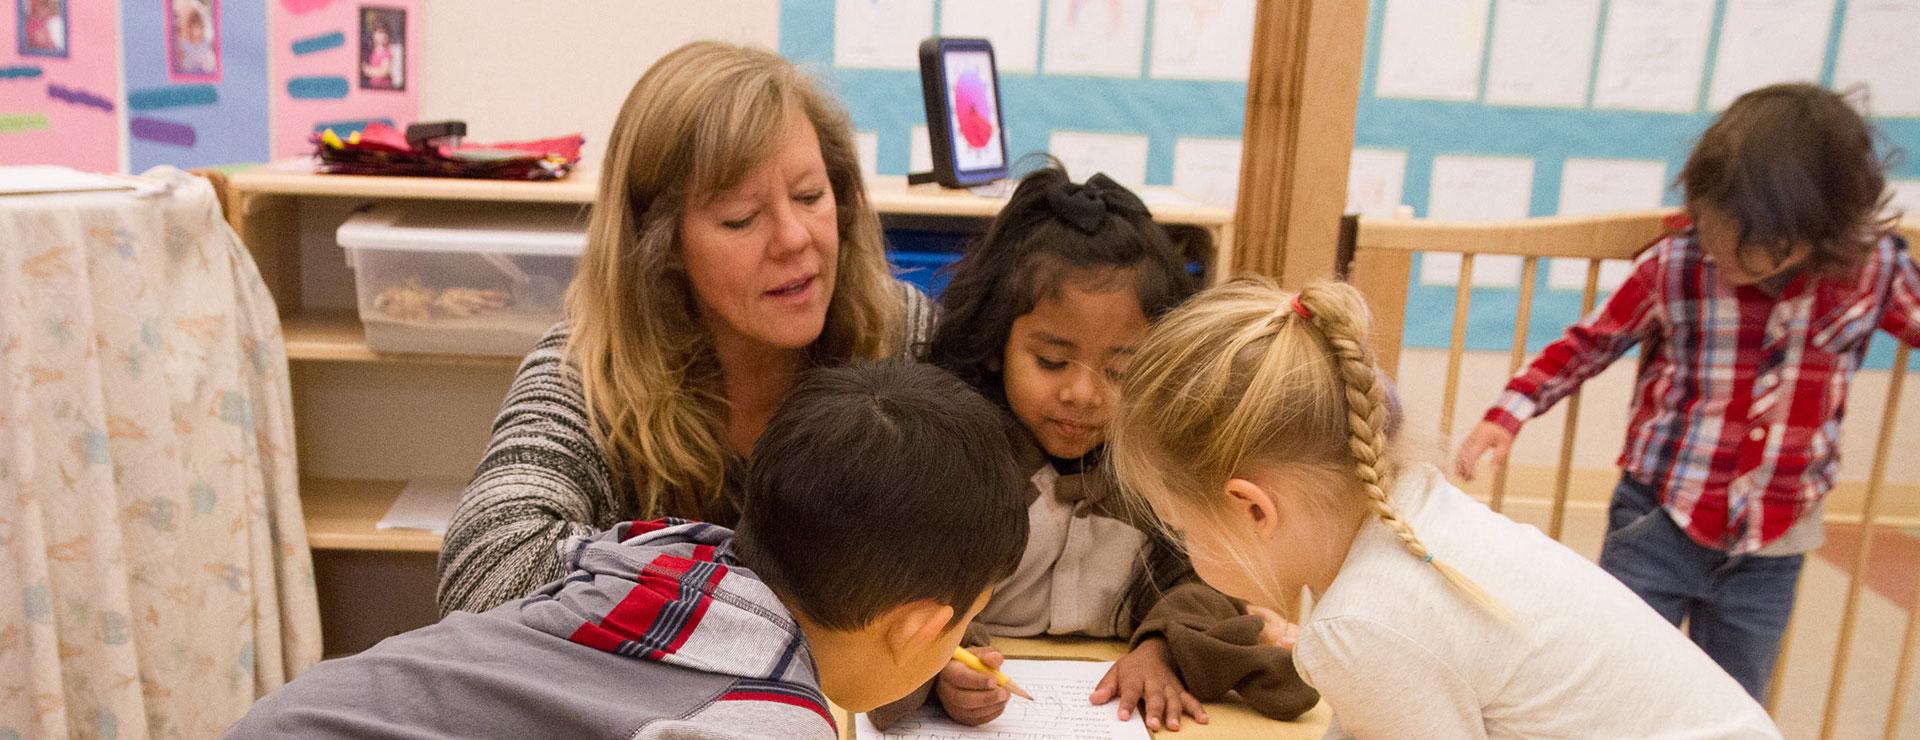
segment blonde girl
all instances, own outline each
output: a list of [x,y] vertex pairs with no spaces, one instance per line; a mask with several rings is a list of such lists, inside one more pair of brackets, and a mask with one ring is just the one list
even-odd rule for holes
[[1315,599],[1295,650],[1296,666],[1334,711],[1334,736],[1455,738],[1502,737],[1777,737],[1765,712],[1725,673],[1615,579],[1536,530],[1490,511],[1453,486],[1434,467],[1397,462],[1391,394],[1368,349],[1366,308],[1356,290],[1341,283],[1316,284],[1296,294],[1257,279],[1214,287],[1171,313],[1148,333],[1123,380],[1123,402],[1110,442],[1117,477],[1185,538],[1193,565],[1204,580],[1227,594],[1292,614],[1303,586]]

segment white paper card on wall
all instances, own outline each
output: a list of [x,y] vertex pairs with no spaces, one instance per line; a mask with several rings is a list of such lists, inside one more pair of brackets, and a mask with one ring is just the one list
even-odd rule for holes
[[922,172],[930,172],[933,168],[933,163],[928,126],[915,126],[910,129],[909,172],[917,173]]
[[1378,97],[1471,101],[1477,98],[1489,0],[1386,0],[1379,63],[1374,93]]
[[1175,140],[1173,186],[1187,196],[1204,203],[1230,206],[1234,204],[1238,185],[1242,143],[1239,139],[1193,138],[1179,138]]
[[1041,0],[957,0],[941,3],[939,34],[944,36],[983,37],[989,39],[993,45],[997,69],[1001,73],[1034,73],[1038,67]]
[[1607,15],[1593,100],[1594,107],[1669,112],[1691,112],[1696,110],[1716,0],[1610,0]]
[[1834,69],[1833,88],[1842,90],[1861,83],[1867,87],[1871,115],[1876,116],[1920,116],[1920,53],[1916,53],[1916,39],[1920,39],[1920,0],[1854,0],[1848,3]]
[[1048,0],[1044,50],[1044,72],[1048,74],[1083,75],[1136,78],[1140,75],[1146,28],[1146,0],[1105,0],[1101,2],[1088,2],[1081,0]]
[[1408,155],[1404,151],[1355,148],[1351,155],[1347,189],[1346,212],[1359,214],[1369,218],[1390,218],[1403,201],[1403,187]]
[[878,133],[862,131],[856,132],[855,141],[856,152],[861,172],[868,177],[877,174],[878,146]]
[[1728,0],[1721,23],[1717,46],[1717,54],[1709,90],[1709,106],[1715,110],[1723,109],[1742,93],[1774,83],[1794,81],[1818,82],[1826,54],[1835,7],[1835,0]]
[[1244,81],[1248,78],[1251,56],[1255,0],[1158,0],[1155,5],[1152,49],[1149,67],[1151,77],[1166,79],[1190,79]]
[[[1568,159],[1562,167],[1559,207],[1560,215],[1584,215],[1659,208],[1666,188],[1667,163],[1655,160]],[[1548,263],[1549,288],[1576,291],[1584,290],[1588,263],[1585,259],[1553,258]],[[1616,289],[1631,270],[1631,262],[1623,260],[1602,260],[1598,286],[1603,294]]]
[[1492,104],[1567,107],[1585,106],[1600,9],[1599,0],[1501,0],[1496,9],[1488,64],[1485,101]]
[[[1530,158],[1448,155],[1435,158],[1431,174],[1428,214],[1429,218],[1445,220],[1497,220],[1526,218],[1530,211],[1534,160]],[[1518,285],[1522,268],[1522,258],[1506,255],[1482,255],[1475,259],[1472,282],[1475,287],[1512,287]],[[1455,285],[1459,276],[1460,254],[1430,253],[1422,255],[1422,284]]]
[[836,0],[833,59],[836,67],[918,70],[918,44],[923,38],[933,35],[933,0]]
[[1896,213],[1904,213],[1909,221],[1920,221],[1920,180],[1893,180],[1888,183],[1892,195],[1888,206],[1890,211]]
[[1050,135],[1049,152],[1064,164],[1071,178],[1077,182],[1083,182],[1096,173],[1103,173],[1120,184],[1132,189],[1139,189],[1145,183],[1149,143],[1148,136],[1142,135],[1055,131]]

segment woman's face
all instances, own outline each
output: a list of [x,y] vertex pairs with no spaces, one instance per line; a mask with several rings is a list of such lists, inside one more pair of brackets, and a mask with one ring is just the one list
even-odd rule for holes
[[679,234],[687,274],[703,320],[718,342],[735,342],[762,349],[793,350],[811,345],[822,332],[835,283],[839,244],[836,203],[814,127],[800,111],[791,110],[773,155],[749,171],[736,186],[703,202],[697,199],[682,213]]

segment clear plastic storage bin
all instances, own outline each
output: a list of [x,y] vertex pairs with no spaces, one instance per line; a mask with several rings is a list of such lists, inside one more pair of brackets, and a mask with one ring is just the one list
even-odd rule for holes
[[578,206],[502,206],[494,203],[383,203],[354,214],[335,233],[355,274],[359,313],[369,347],[376,351],[523,356],[549,328],[563,317],[563,297],[585,245],[585,210]]

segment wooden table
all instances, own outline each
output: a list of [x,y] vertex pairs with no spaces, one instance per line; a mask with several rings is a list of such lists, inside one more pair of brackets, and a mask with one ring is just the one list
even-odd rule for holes
[[[1331,718],[1331,710],[1323,702],[1292,722],[1280,722],[1265,718],[1237,701],[1207,703],[1210,722],[1203,725],[1185,719],[1179,732],[1162,731],[1154,734],[1159,738],[1190,740],[1211,740],[1229,738],[1272,740],[1317,740],[1325,734]],[[1116,660],[1126,653],[1124,642],[1078,638],[996,638],[993,646],[1011,658],[1072,658],[1107,661]],[[853,720],[848,713],[835,706],[834,712],[843,740],[853,740]]]

